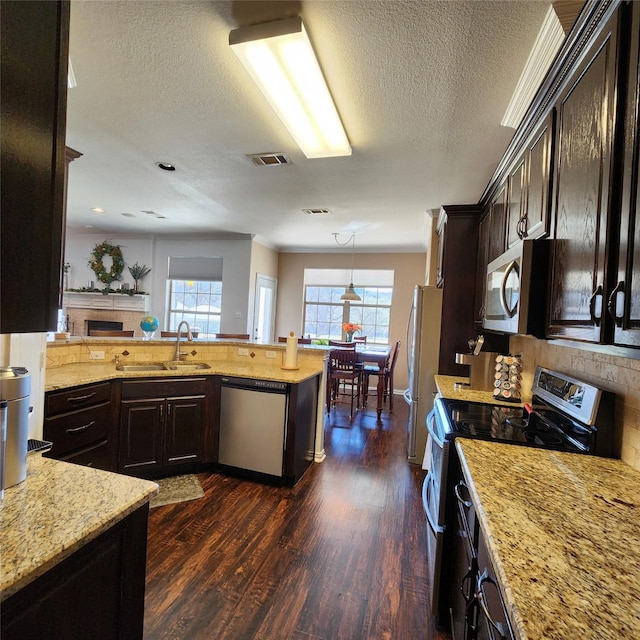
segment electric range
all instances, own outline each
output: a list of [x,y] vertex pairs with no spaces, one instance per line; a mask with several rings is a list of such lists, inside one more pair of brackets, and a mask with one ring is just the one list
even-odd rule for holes
[[435,406],[444,438],[450,440],[456,437],[466,437],[499,441],[522,445],[610,457],[613,453],[613,409],[614,395],[565,374],[538,367],[533,382],[531,404],[523,407],[471,402],[442,398],[436,400]]

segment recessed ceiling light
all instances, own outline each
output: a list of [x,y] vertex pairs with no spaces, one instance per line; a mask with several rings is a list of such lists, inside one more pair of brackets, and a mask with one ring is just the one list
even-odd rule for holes
[[159,162],[155,164],[161,169],[167,171],[174,171],[177,169],[176,168],[173,164],[165,162]]
[[129,213],[122,213],[121,215],[125,217],[136,217],[135,214]]
[[91,209],[94,213],[105,213],[105,210],[102,208],[96,207]]

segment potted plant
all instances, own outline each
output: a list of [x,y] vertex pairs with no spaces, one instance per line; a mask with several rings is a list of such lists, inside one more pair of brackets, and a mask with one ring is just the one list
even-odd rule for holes
[[139,265],[137,261],[134,265],[128,267],[129,272],[134,280],[134,287],[135,293],[139,293],[139,281],[143,279],[152,269],[144,265]]

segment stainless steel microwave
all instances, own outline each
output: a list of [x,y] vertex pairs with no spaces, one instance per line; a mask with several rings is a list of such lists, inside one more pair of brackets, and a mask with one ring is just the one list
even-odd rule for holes
[[508,250],[488,265],[487,270],[483,327],[490,330],[510,334],[528,334],[544,338],[547,291],[547,282],[549,247],[549,240],[524,240],[513,248]]

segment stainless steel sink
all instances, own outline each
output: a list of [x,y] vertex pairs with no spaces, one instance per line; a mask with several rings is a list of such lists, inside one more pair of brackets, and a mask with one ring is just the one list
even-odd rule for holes
[[168,361],[170,362],[158,363],[142,363],[120,364],[116,365],[116,370],[124,372],[147,372],[173,370],[194,370],[211,369],[210,365],[200,362],[178,361]]
[[176,370],[195,369],[197,370],[208,369],[212,368],[208,364],[200,362],[178,361],[172,361],[164,363],[165,368],[171,370]]
[[137,364],[119,364],[116,366],[116,370],[126,372],[135,372],[156,371],[167,370],[163,363],[139,363]]

